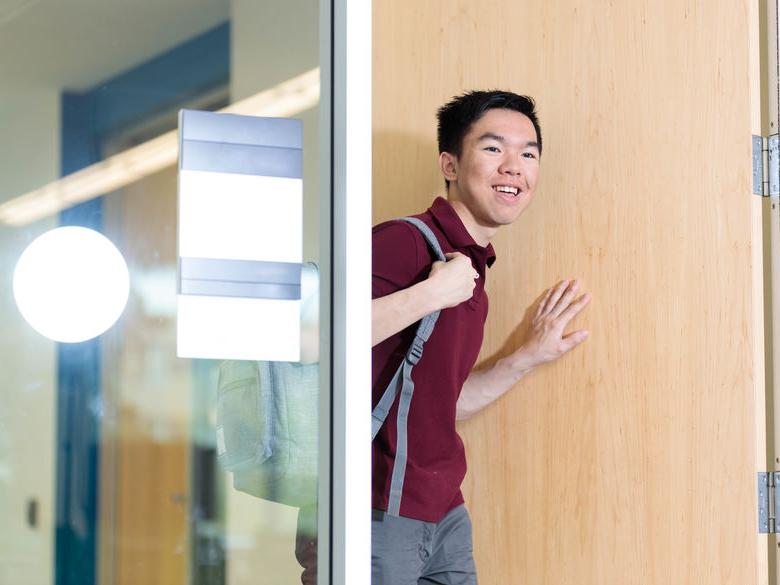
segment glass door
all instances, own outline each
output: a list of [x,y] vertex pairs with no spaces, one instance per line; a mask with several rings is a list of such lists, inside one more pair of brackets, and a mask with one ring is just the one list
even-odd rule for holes
[[[345,514],[346,437],[360,409],[346,417],[343,383],[332,401],[331,390],[347,376],[345,322],[348,255],[333,248],[334,237],[356,218],[345,213],[343,182],[332,178],[334,167],[347,157],[331,127],[337,111],[345,127],[346,80],[331,81],[348,64],[331,53],[334,22],[341,23],[346,40],[346,3],[293,1],[197,0],[97,4],[83,0],[64,4],[43,0],[11,3],[0,9],[0,143],[0,304],[3,375],[0,388],[0,582],[70,585],[159,583],[250,584],[336,582],[347,566],[347,520],[332,523],[332,514]],[[182,357],[182,266],[177,123],[180,109],[297,120],[300,127],[300,252],[296,284],[298,354],[283,357],[209,355]],[[357,511],[357,533],[366,542],[368,509]],[[367,445],[360,461],[365,477],[355,484],[367,499]],[[191,296],[215,297],[202,289]],[[357,329],[368,331],[364,318]]]

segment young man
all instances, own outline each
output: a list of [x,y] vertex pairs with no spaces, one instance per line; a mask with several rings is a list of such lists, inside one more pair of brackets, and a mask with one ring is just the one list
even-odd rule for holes
[[373,444],[372,582],[376,585],[477,584],[472,552],[471,525],[460,489],[466,470],[464,447],[456,431],[456,419],[468,418],[501,396],[534,367],[558,358],[586,339],[586,330],[563,334],[568,322],[588,304],[589,294],[578,297],[579,281],[564,281],[548,290],[537,309],[529,337],[516,351],[485,370],[471,371],[480,349],[489,304],[484,287],[487,268],[496,260],[490,241],[500,227],[514,222],[532,201],[538,180],[542,140],[533,99],[507,92],[475,91],[454,98],[438,111],[439,164],[447,188],[447,198],[437,198],[426,212],[416,216],[431,228],[449,261],[433,263],[431,253],[419,230],[404,222],[390,221],[373,228],[373,400],[376,405],[412,342],[417,322],[426,315],[441,309],[438,322],[412,375],[415,386],[407,423],[407,459],[398,515],[387,513],[398,437],[396,421],[398,398]]

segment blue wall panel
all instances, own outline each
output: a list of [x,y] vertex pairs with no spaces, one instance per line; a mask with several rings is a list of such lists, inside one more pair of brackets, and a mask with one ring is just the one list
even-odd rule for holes
[[215,88],[226,85],[229,80],[230,54],[229,23],[225,23],[149,61],[99,85],[93,91],[96,101],[95,131],[100,138],[107,139],[112,135],[173,107],[177,107]]
[[[57,492],[55,558],[55,584],[60,585],[95,584],[97,531],[97,492],[100,419],[97,405],[100,400],[100,344],[98,339],[74,344],[57,343],[57,373],[58,393],[57,416]],[[99,145],[94,132],[94,96],[64,93],[62,99],[61,173],[65,175],[99,161]],[[97,198],[63,211],[60,218],[61,225],[78,225],[102,231],[102,198]]]

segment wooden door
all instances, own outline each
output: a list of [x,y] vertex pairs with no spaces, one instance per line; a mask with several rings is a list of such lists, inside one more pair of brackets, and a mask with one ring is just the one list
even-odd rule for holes
[[443,187],[436,165],[435,108],[466,89],[504,88],[533,96],[538,102],[544,139],[540,188],[530,208],[515,225],[502,229],[494,241],[498,258],[487,279],[491,305],[480,363],[488,363],[523,339],[525,313],[546,287],[564,278],[580,277],[594,300],[573,325],[590,329],[590,339],[573,353],[532,373],[502,399],[459,428],[467,447],[469,470],[464,489],[473,522],[480,584],[642,584],[757,583],[766,569],[757,535],[755,471],[760,454],[763,374],[760,296],[760,230],[755,229],[760,200],[751,194],[750,134],[755,131],[752,113],[755,63],[750,36],[756,29],[756,8],[746,1],[663,0],[651,3],[598,0],[425,0],[374,1],[374,221],[424,210]]

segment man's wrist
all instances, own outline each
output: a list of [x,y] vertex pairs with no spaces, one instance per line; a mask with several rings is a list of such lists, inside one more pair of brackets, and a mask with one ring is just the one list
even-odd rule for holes
[[534,357],[534,353],[529,348],[522,346],[512,354],[503,360],[505,367],[509,368],[513,376],[518,380],[528,373],[538,365],[538,360]]
[[435,288],[430,281],[429,278],[418,283],[413,287],[418,294],[418,298],[420,301],[420,308],[423,316],[430,314],[443,308],[441,305],[440,299],[436,292]]

